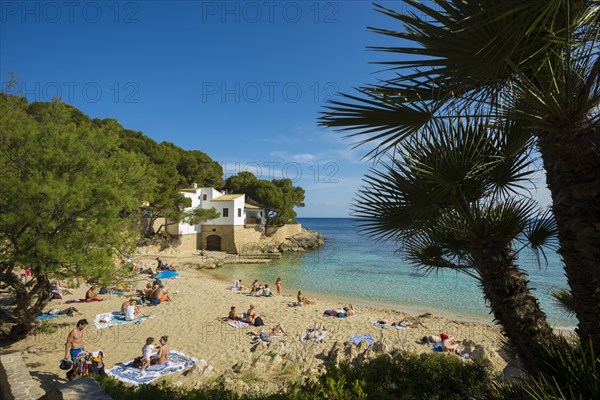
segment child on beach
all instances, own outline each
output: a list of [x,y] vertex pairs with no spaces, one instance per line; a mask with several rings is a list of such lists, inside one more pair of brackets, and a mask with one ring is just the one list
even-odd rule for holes
[[151,356],[153,352],[155,347],[153,343],[154,343],[154,338],[149,336],[146,340],[146,344],[143,346],[142,351],[142,364],[141,368],[143,372],[147,369],[146,368],[150,366]]
[[281,295],[281,292],[282,282],[281,278],[277,278],[276,282],[275,282],[277,290],[277,294],[280,295]]

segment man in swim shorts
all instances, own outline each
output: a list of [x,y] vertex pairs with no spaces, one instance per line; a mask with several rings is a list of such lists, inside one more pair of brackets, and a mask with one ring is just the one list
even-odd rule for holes
[[83,331],[85,327],[89,324],[86,319],[82,319],[77,322],[76,328],[71,331],[68,336],[65,346],[65,359],[69,359],[69,355],[71,359],[74,362],[78,355],[84,352],[84,340]]

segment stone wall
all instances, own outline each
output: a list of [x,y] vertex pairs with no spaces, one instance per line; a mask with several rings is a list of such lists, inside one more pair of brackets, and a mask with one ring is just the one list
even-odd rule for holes
[[[212,235],[218,235],[221,239],[221,251],[233,254],[237,254],[237,248],[235,242],[235,237],[234,226],[230,225],[202,225],[200,235],[199,248],[206,249],[207,247],[207,238]],[[188,235],[191,236],[197,236],[195,235]]]
[[78,379],[58,385],[53,388],[43,397],[39,400],[113,400],[96,381],[89,377],[86,377]]
[[301,224],[287,224],[280,227],[274,232],[270,229],[267,233],[267,235],[272,241],[278,245],[284,242],[286,239],[301,233],[302,232],[302,228]]
[[200,235],[196,234],[190,234],[186,235],[171,235],[182,243],[177,247],[178,251],[192,252],[196,252],[200,247]]
[[[218,236],[221,240],[221,251],[232,254],[247,255],[279,252],[278,247],[283,244],[289,241],[289,239],[303,233],[301,224],[288,224],[278,228],[269,229],[268,236],[264,236],[264,227],[260,226],[222,225],[202,224],[200,234],[191,234],[174,236],[182,242],[178,247],[178,251],[191,252],[195,252],[200,249],[207,249],[207,238],[212,235]],[[298,246],[302,247],[301,243],[296,244],[296,251]]]
[[45,393],[40,387],[38,382],[33,379],[28,371],[20,353],[14,353],[4,354],[0,355],[0,393],[2,398],[8,400],[29,400],[38,399]]
[[261,242],[263,235],[263,229],[260,227],[252,227],[236,226],[234,231],[235,237],[235,243],[237,251],[237,254],[241,255],[250,254],[255,254],[261,247]]

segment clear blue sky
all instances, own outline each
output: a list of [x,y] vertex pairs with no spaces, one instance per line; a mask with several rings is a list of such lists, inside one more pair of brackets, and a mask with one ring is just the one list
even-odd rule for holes
[[[367,26],[398,28],[394,21],[375,12],[369,1],[113,1],[77,2],[5,1],[0,1],[0,68],[3,87],[8,77],[6,71],[14,71],[20,79],[19,90],[31,100],[47,101],[58,95],[92,117],[117,119],[127,128],[141,131],[157,141],[170,141],[183,148],[201,150],[222,164],[227,176],[246,169],[265,179],[288,177],[306,189],[306,207],[298,210],[299,216],[344,217],[348,215],[350,202],[370,164],[360,161],[367,148],[351,149],[352,142],[331,131],[318,127],[316,121],[324,102],[338,91],[351,92],[353,87],[374,82],[381,67],[368,63],[386,56],[365,50],[367,45],[384,45],[398,42],[366,31]],[[399,10],[401,3],[383,1],[383,5]]]

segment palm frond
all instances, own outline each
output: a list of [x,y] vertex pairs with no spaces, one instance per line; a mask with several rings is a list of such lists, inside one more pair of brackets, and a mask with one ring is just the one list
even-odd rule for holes
[[575,315],[575,304],[572,295],[568,290],[560,288],[556,288],[551,290],[550,290],[549,294],[560,308],[569,315]]

